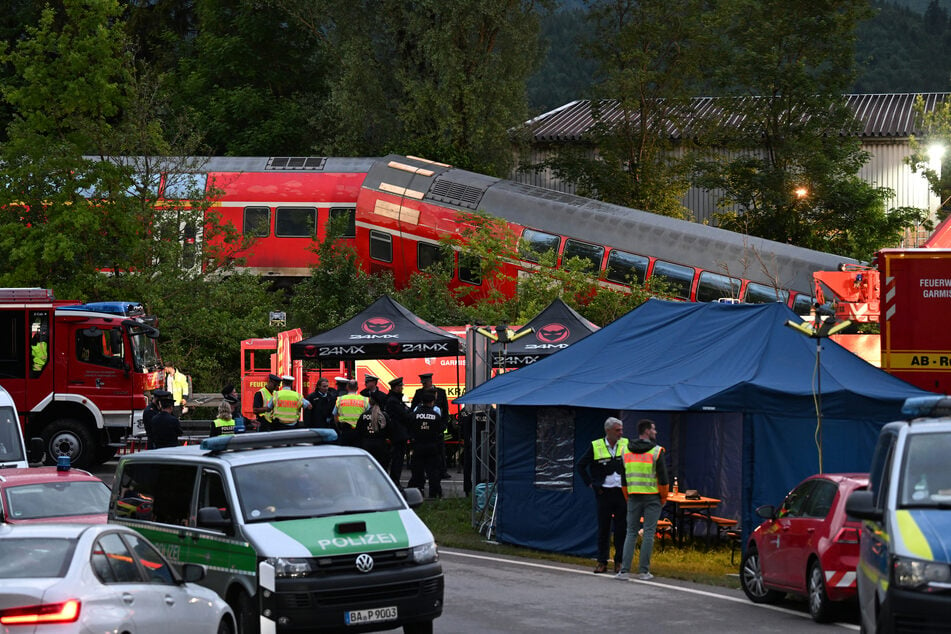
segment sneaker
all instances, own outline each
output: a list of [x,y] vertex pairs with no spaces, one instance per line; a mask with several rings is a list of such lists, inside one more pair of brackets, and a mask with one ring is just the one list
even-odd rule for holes
[[653,579],[654,576],[649,572],[644,572],[646,573],[640,573],[635,577],[639,580],[646,581]]
[[615,575],[614,574],[614,579],[621,580],[627,580],[630,578],[628,573],[626,572],[620,572]]

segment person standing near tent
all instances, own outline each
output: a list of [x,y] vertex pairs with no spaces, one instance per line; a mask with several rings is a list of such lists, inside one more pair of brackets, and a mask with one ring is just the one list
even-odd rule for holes
[[434,389],[423,390],[419,404],[413,410],[409,420],[410,432],[413,444],[412,476],[407,486],[422,489],[426,481],[429,480],[429,498],[442,498],[440,471],[441,465],[439,454],[443,447],[442,440],[443,428],[442,417],[435,405],[436,395]]
[[356,428],[359,417],[369,406],[369,400],[365,397],[358,393],[358,381],[352,378],[347,384],[348,394],[338,397],[336,406],[333,412],[335,422],[339,431],[339,444],[346,446],[360,447],[360,438]]
[[445,389],[434,385],[433,380],[433,373],[423,373],[418,375],[421,382],[421,388],[415,392],[411,402],[411,408],[415,410],[416,407],[422,403],[422,395],[427,390],[432,390],[435,394],[435,408],[440,414],[444,434],[440,437],[439,441],[440,479],[448,479],[452,476],[446,471],[445,438],[445,433],[449,428],[449,412],[448,397]]
[[620,572],[623,552],[625,543],[627,504],[623,493],[624,455],[628,450],[628,439],[623,437],[623,422],[615,417],[608,417],[604,424],[605,437],[594,440],[582,456],[577,465],[577,470],[586,486],[592,488],[595,494],[597,509],[597,543],[598,553],[597,565],[593,572],[598,574],[607,572],[607,564],[609,557],[612,532],[614,539],[614,573]]
[[336,396],[331,393],[328,379],[324,377],[320,377],[317,382],[317,388],[305,398],[311,403],[312,407],[305,413],[304,420],[304,426],[312,428],[321,428],[336,429],[333,417],[333,411],[336,401]]
[[379,392],[384,395],[386,394],[379,389],[379,378],[373,375],[368,373],[364,377],[364,381],[365,385],[364,389],[360,391],[360,395],[371,399],[374,394]]
[[383,468],[388,471],[390,450],[387,439],[389,432],[386,415],[383,409],[387,396],[381,391],[376,391],[370,401],[370,407],[359,416],[356,429],[360,439],[360,447],[372,455]]
[[299,427],[300,413],[303,408],[311,408],[311,403],[293,389],[294,377],[286,374],[282,379],[282,388],[273,395],[271,403],[272,413],[272,430],[291,429]]
[[638,438],[629,444],[628,450],[624,455],[624,494],[627,499],[627,530],[620,570],[616,575],[616,579],[628,579],[633,560],[634,551],[641,518],[643,518],[643,533],[637,578],[641,580],[648,580],[654,578],[650,571],[650,563],[657,523],[668,494],[668,477],[663,447],[656,444],[656,428],[653,420],[643,418],[637,423]]
[[385,408],[390,427],[391,452],[389,473],[394,483],[402,490],[401,479],[409,436],[406,427],[411,411],[409,407],[403,402],[403,380],[401,376],[389,381],[390,389]]

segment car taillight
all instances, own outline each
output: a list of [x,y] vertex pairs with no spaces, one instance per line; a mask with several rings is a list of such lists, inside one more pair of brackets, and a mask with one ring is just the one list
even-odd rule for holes
[[855,544],[859,543],[859,532],[856,528],[844,527],[839,530],[839,531],[835,538],[834,542],[840,543]]
[[7,625],[17,625],[76,622],[79,616],[81,603],[77,600],[71,600],[61,603],[29,606],[0,610],[0,624]]

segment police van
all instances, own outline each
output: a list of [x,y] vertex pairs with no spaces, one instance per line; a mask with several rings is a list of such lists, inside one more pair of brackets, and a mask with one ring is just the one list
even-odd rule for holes
[[0,468],[25,468],[29,466],[27,453],[23,438],[21,425],[17,413],[15,403],[10,394],[0,385]]
[[863,632],[913,632],[948,631],[951,620],[951,399],[939,396],[908,399],[902,411],[913,420],[889,423],[882,428],[873,456],[868,490],[853,492],[847,501],[846,513],[863,521],[857,582]]
[[433,620],[442,613],[444,581],[433,536],[412,509],[423,502],[418,489],[407,489],[405,498],[378,464],[366,451],[327,443],[337,438],[332,430],[300,429],[208,438],[198,445],[157,449],[124,456],[118,464],[109,511],[110,521],[133,527],[153,542],[175,563],[201,563],[209,570],[202,584],[212,588],[233,607],[242,634],[315,631],[372,631],[402,626],[405,633],[433,632]]

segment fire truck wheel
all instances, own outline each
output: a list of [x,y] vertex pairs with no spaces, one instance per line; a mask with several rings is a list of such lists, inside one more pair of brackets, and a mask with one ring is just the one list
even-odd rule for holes
[[42,435],[46,452],[46,459],[48,464],[56,464],[57,458],[62,455],[69,455],[72,467],[85,469],[94,466],[96,446],[92,433],[87,426],[76,420],[70,419],[62,419],[48,424],[43,430]]

